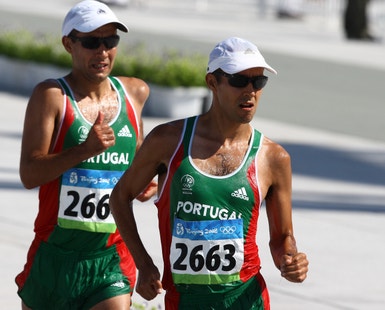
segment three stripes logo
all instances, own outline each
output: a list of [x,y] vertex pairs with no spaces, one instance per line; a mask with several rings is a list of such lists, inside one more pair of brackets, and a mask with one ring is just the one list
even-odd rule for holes
[[243,187],[231,193],[231,196],[234,197],[242,199],[248,201],[249,199],[248,195],[247,197],[247,191],[246,193],[245,187]]
[[132,137],[132,135],[127,125],[126,125],[118,132],[118,136],[121,137]]

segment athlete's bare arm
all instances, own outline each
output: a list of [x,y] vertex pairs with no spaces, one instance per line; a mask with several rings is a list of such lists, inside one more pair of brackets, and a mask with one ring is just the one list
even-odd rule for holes
[[276,267],[280,270],[283,277],[292,282],[301,282],[305,280],[308,268],[308,262],[305,254],[298,253],[294,236],[292,221],[292,208],[291,201],[292,185],[291,180],[292,176],[290,156],[281,146],[265,138],[258,163],[259,179],[261,183],[261,189],[266,202],[266,207],[269,225],[270,235],[270,249]]
[[60,153],[53,153],[52,150],[56,137],[63,112],[63,95],[62,91],[55,81],[48,81],[39,84],[35,89],[29,101],[25,117],[21,152],[20,167],[20,176],[23,183],[26,188],[33,188],[46,183],[58,177],[65,171],[84,160],[100,153],[115,143],[115,139],[113,131],[108,125],[103,122],[103,113],[99,114],[85,142]]
[[160,291],[162,287],[160,280],[160,273],[145,248],[139,236],[132,208],[132,202],[139,193],[143,191],[149,182],[158,174],[159,189],[162,188],[164,177],[168,167],[169,161],[179,141],[182,130],[183,123],[178,121],[170,124],[166,124],[156,127],[146,138],[133,161],[132,165],[124,174],[112,192],[110,199],[110,207],[120,232],[134,259],[139,272],[136,290],[142,297],[148,300],[153,299]]

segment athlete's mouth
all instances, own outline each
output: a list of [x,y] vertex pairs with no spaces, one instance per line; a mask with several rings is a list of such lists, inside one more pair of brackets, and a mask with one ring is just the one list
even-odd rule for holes
[[97,64],[93,65],[93,69],[94,68],[98,70],[103,69],[107,67],[107,64]]
[[243,102],[245,103],[241,103],[239,106],[242,108],[251,108],[255,105],[253,103],[249,102]]

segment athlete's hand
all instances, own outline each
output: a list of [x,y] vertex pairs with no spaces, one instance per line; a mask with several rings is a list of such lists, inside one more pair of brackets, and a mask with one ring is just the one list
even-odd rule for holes
[[298,253],[294,255],[288,255],[286,254],[281,257],[281,262],[280,267],[281,275],[286,279],[291,282],[295,282],[299,283],[304,281],[306,279],[308,270],[308,265],[309,263],[305,254],[303,253]]
[[152,197],[157,193],[158,185],[159,184],[155,181],[151,181],[146,188],[146,189],[141,192],[136,198],[138,200],[142,202],[149,200]]
[[148,264],[145,269],[138,269],[138,278],[136,287],[136,291],[146,300],[150,300],[154,299],[157,295],[162,293],[163,287],[162,289],[162,284],[160,280],[160,274],[157,267],[152,264]]
[[101,153],[110,147],[115,145],[115,137],[113,129],[106,123],[104,121],[104,113],[99,111],[98,115],[92,127],[91,128],[87,138],[85,142],[86,146],[90,151],[96,155]]

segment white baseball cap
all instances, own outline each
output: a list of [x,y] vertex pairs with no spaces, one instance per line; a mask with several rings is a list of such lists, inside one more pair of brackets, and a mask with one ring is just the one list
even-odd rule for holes
[[65,17],[62,27],[62,36],[68,36],[72,30],[76,30],[80,32],[86,33],[91,32],[95,30],[100,27],[110,23],[114,23],[118,29],[124,32],[128,32],[128,27],[124,24],[118,20],[116,16],[108,6],[98,1],[90,0],[86,0],[79,3],[72,7]]
[[277,71],[267,64],[264,58],[255,45],[249,41],[236,37],[230,37],[216,45],[210,54],[207,70],[207,73],[211,73],[218,69],[220,69],[229,74],[234,74],[250,68],[262,67],[277,75]]

